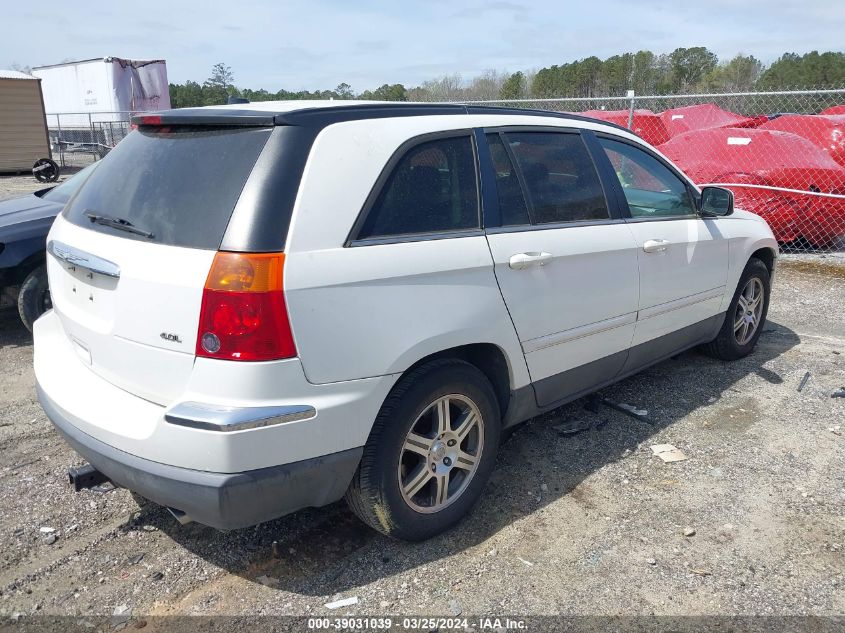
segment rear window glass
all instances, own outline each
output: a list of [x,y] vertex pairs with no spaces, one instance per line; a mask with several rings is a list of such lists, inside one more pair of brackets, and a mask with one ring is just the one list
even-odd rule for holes
[[[141,129],[129,135],[106,156],[90,176],[65,211],[65,217],[76,225],[130,239],[183,247],[216,250],[220,244],[236,203],[258,156],[270,135],[271,128],[171,128]],[[115,224],[131,226],[136,232],[115,228]],[[101,218],[95,223],[90,216]]]

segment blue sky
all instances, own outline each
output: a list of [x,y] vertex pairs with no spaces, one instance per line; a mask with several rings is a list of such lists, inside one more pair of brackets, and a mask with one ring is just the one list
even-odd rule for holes
[[784,51],[845,50],[845,3],[841,0],[701,0],[697,2],[653,0],[617,0],[594,2],[495,0],[440,0],[410,1],[258,0],[186,2],[150,0],[128,3],[43,0],[37,3],[6,3],[0,12],[4,26],[0,46],[0,68],[16,64],[33,66],[112,55],[136,59],[165,58],[171,82],[204,81],[214,63],[222,60],[233,68],[236,86],[270,90],[332,88],[345,81],[358,91],[387,83],[403,83],[409,88],[437,75],[459,73],[466,79],[489,68],[511,71],[537,68],[593,55],[602,57],[643,48],[666,53],[679,46],[705,45],[724,59],[742,51],[770,63]]

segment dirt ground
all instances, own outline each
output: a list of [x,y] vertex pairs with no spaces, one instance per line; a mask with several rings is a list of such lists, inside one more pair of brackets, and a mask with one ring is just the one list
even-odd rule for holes
[[[734,363],[721,363],[694,352],[686,353],[600,392],[602,397],[648,410],[646,422],[604,406],[590,413],[582,399],[523,425],[500,449],[497,469],[473,515],[451,532],[419,545],[396,542],[363,527],[342,503],[304,511],[254,528],[225,533],[196,525],[181,527],[162,508],[138,504],[126,490],[72,493],[65,470],[82,462],[52,428],[35,398],[31,338],[10,309],[0,315],[0,621],[46,614],[74,616],[75,625],[94,627],[92,616],[105,616],[108,626],[140,626],[155,615],[442,615],[446,616],[627,615],[842,615],[845,611],[845,467],[845,399],[830,396],[845,385],[845,268],[830,259],[785,258],[778,269],[768,322],[754,355]],[[649,447],[668,442],[685,452],[687,460],[664,464]],[[355,597],[358,604],[333,611],[323,606],[334,599]]]
[[30,174],[26,174],[10,176],[8,175],[0,176],[0,201],[24,195],[24,194],[60,184],[64,182],[71,177],[81,169],[81,167],[67,167],[60,170],[59,180],[54,183],[40,183]]

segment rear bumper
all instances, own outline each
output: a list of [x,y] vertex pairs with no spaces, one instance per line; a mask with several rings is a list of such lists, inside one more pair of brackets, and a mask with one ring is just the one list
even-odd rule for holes
[[[34,368],[36,380],[47,397],[75,429],[116,450],[153,463],[164,464],[191,471],[236,474],[302,462],[360,447],[366,443],[375,417],[396,378],[389,376],[318,385],[307,382],[299,359],[249,363],[197,358],[179,396],[166,405],[149,401],[114,384],[97,373],[63,329],[58,313],[50,311],[35,322]],[[128,366],[138,361],[131,354],[120,362]]]
[[308,507],[325,505],[341,498],[348,486],[360,460],[363,448],[355,448],[288,464],[235,473],[212,473],[162,464],[126,453],[94,438],[76,428],[57,404],[37,385],[40,403],[56,428],[79,454],[116,484],[129,489],[154,502],[183,511],[193,520],[220,529],[235,529],[254,525]]

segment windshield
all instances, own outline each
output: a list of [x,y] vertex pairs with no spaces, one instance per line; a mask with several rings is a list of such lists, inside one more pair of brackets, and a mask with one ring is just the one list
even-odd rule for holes
[[69,221],[89,229],[125,238],[175,246],[216,250],[221,242],[235,205],[259,155],[271,133],[271,128],[190,127],[141,128],[130,134],[109,153],[66,208],[64,214]]
[[40,196],[42,199],[64,205],[71,198],[99,164],[99,162],[95,162],[81,170],[66,181],[48,190]]

